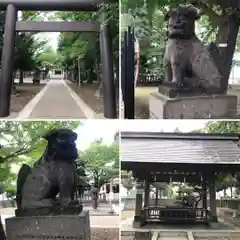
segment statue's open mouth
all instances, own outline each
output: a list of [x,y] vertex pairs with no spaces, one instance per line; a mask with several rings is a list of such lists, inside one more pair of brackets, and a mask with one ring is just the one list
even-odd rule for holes
[[173,29],[184,29],[186,23],[184,22],[179,22],[181,23],[176,23],[173,25]]
[[184,35],[184,30],[180,28],[178,29],[171,29],[173,30],[169,32],[169,36],[167,37],[172,38],[180,38],[178,37],[182,38]]

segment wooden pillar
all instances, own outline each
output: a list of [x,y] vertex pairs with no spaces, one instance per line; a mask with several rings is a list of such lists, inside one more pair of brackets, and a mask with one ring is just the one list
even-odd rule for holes
[[211,220],[213,222],[217,222],[217,215],[216,198],[216,194],[215,181],[215,177],[213,173],[211,176],[209,176],[208,186],[209,188],[210,206],[210,210]]
[[[205,180],[203,180],[202,185],[202,189],[203,193],[202,198],[202,207],[203,209],[207,209],[207,184]],[[205,220],[207,217],[207,213],[205,216]]]
[[5,117],[9,116],[10,112],[10,107],[12,87],[14,74],[13,75],[14,69],[14,60],[13,62],[14,57],[15,35],[16,35],[15,31],[17,18],[17,10],[15,6],[11,4],[7,5],[5,21],[3,40],[2,56],[1,65],[1,70],[0,93],[0,117]]
[[203,201],[202,199],[203,203],[203,208],[206,209],[207,209],[207,183],[205,182],[204,181],[202,185],[203,195]]
[[158,197],[159,189],[157,187],[156,189],[155,201],[155,205],[157,208],[158,204]]
[[147,179],[145,179],[144,190],[144,208],[148,207],[149,205],[149,180]]
[[143,201],[142,194],[143,196],[143,191],[142,186],[140,182],[137,182],[136,191],[136,195],[135,210],[134,222],[140,222],[141,220],[140,216],[141,214],[142,207]]

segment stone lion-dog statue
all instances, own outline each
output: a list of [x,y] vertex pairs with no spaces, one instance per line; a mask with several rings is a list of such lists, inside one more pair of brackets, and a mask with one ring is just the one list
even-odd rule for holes
[[210,94],[219,94],[223,93],[221,86],[222,77],[219,56],[220,58],[220,53],[216,45],[212,43],[208,47],[204,45],[196,35],[195,32],[195,21],[200,18],[200,17],[196,9],[192,7],[187,7],[181,6],[177,8],[169,10],[165,16],[165,20],[168,24],[168,39],[165,52],[164,59],[165,79],[164,83],[172,85],[178,89],[187,88],[191,91],[201,91],[201,93]]
[[76,145],[77,134],[69,129],[56,129],[51,131],[43,137],[49,142],[42,157],[31,167],[25,164],[21,168],[18,175],[17,186],[17,201],[18,209],[22,209],[24,212],[33,209],[43,208],[51,210],[58,206],[61,209],[74,205],[78,205],[78,201],[75,199],[74,194],[76,191],[77,178],[76,165],[76,160],[78,157],[78,152]]

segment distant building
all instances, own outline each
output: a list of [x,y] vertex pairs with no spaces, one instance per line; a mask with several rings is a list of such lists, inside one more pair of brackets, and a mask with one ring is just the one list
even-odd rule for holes
[[115,193],[119,193],[119,178],[114,178],[110,180],[109,181],[109,182],[104,184],[100,189],[100,193],[104,193],[109,194],[111,192],[115,194]]
[[53,79],[63,79],[64,77],[64,71],[60,69],[54,69],[50,71],[50,78]]

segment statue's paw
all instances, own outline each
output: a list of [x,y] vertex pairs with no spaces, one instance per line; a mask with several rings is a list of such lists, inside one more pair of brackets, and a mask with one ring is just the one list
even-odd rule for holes
[[180,82],[174,82],[175,87],[176,89],[180,89],[184,88],[184,83]]

